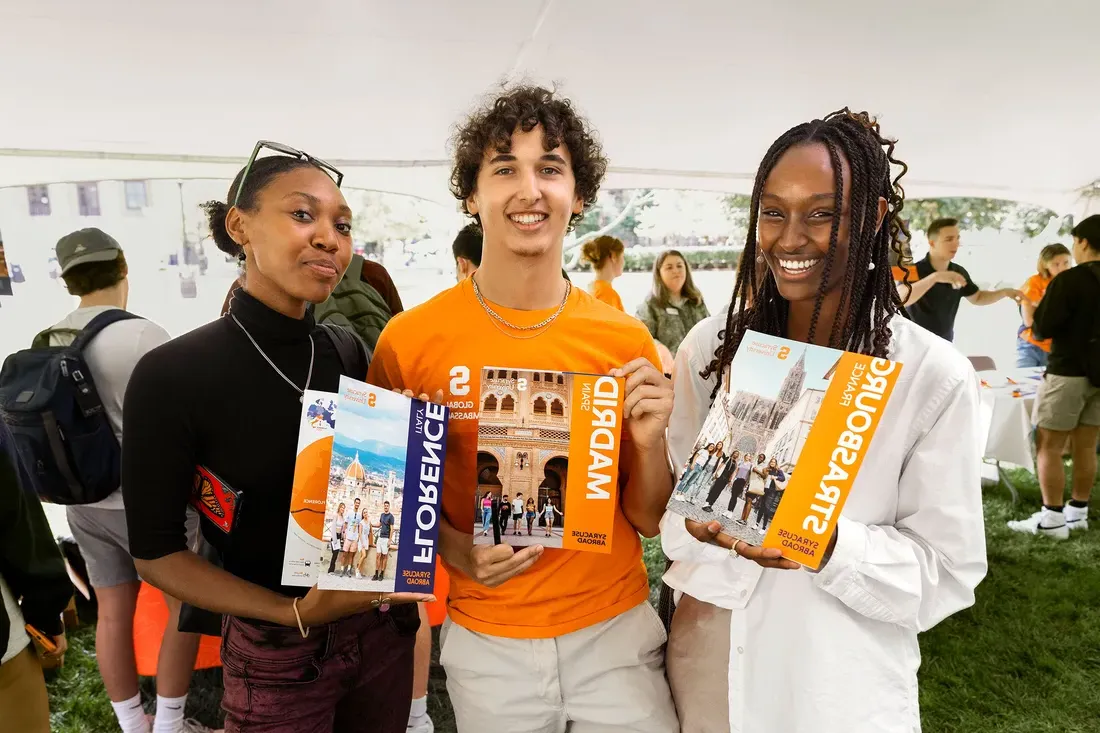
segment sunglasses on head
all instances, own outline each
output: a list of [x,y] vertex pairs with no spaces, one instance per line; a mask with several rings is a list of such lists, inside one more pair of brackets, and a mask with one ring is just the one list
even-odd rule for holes
[[300,150],[276,142],[262,140],[257,142],[245,168],[232,205],[237,206],[249,174],[261,150],[266,148],[281,154],[312,163],[333,177],[337,187],[341,186],[343,177],[342,173],[332,165],[323,160],[314,157]]

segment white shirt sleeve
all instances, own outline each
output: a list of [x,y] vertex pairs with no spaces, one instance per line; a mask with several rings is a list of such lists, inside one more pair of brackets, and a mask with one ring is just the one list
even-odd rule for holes
[[[670,455],[678,474],[693,450],[695,441],[711,408],[711,394],[716,378],[712,376],[704,381],[700,375],[713,354],[706,354],[706,347],[710,345],[710,339],[698,338],[703,331],[698,329],[706,322],[701,322],[684,340],[678,350],[673,371],[674,405],[669,421],[668,436]],[[660,535],[665,556],[675,561],[707,563],[720,563],[729,559],[728,552],[723,548],[698,541],[686,531],[685,517],[666,511],[660,523]]]
[[987,573],[987,565],[980,482],[981,458],[977,383],[966,378],[949,387],[945,398],[931,404],[930,428],[918,439],[903,468],[898,485],[897,519],[893,526],[868,526],[840,516],[837,527],[837,539],[831,559],[815,576],[816,585],[866,617],[920,631],[927,630],[946,617],[973,604],[975,588]]

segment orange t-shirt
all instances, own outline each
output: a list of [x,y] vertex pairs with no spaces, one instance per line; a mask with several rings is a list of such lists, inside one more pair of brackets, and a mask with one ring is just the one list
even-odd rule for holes
[[[485,366],[604,374],[642,355],[659,366],[656,348],[644,324],[628,315],[615,313],[575,286],[563,311],[554,323],[534,338],[513,338],[480,307],[469,278],[421,305],[392,318],[381,334],[366,380],[379,387],[409,389],[418,394],[442,390],[451,409],[442,501],[443,515],[458,530],[472,534],[474,524],[480,384],[481,371]],[[472,580],[442,558],[450,577],[448,611],[455,622],[472,631],[508,638],[550,638],[576,631],[611,618],[647,600],[649,591],[639,535],[623,514],[621,504],[616,506],[610,554],[547,548],[533,567],[493,589]],[[494,311],[515,325],[534,325],[552,315],[557,309],[523,312],[493,305]],[[624,429],[620,449],[620,487],[626,487],[634,450]]]
[[[1050,281],[1037,274],[1030,276],[1021,289],[1023,293],[1033,304],[1038,305],[1045,293]],[[1041,340],[1034,339],[1032,328],[1026,327],[1020,332],[1019,336],[1028,342],[1040,348],[1049,353],[1051,350],[1051,339]]]
[[607,304],[615,308],[620,311],[625,311],[620,297],[610,282],[598,280],[593,280],[589,288],[589,292],[594,298]]

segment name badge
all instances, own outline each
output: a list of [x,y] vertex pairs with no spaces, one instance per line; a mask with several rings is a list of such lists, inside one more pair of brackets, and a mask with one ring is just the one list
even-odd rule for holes
[[673,307],[668,307],[665,309],[666,313],[673,315],[678,315],[679,313],[678,309],[677,309]]

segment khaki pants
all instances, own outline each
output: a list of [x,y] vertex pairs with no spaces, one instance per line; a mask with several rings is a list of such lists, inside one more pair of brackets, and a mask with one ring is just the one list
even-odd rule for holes
[[551,639],[510,639],[475,633],[447,620],[442,630],[440,659],[447,673],[447,687],[460,733],[604,733],[676,733],[680,730],[665,674],[663,655],[666,636],[661,621],[647,601],[628,612],[576,632]]
[[0,718],[3,722],[2,730],[23,733],[50,733],[49,707],[47,691],[41,667],[32,645],[28,645],[25,649],[0,667]]
[[676,608],[672,621],[666,658],[668,677],[681,725],[681,733],[730,733],[728,704],[730,635],[731,612],[684,594]]

